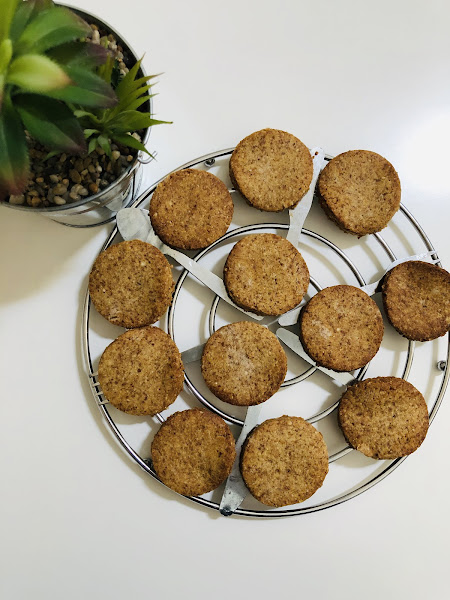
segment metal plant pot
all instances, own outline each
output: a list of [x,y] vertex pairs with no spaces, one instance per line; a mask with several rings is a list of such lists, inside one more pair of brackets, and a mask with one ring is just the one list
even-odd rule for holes
[[[137,194],[142,178],[142,172],[141,165],[149,162],[149,157],[142,152],[138,153],[127,169],[111,184],[97,193],[72,203],[61,206],[41,207],[36,208],[20,205],[13,205],[6,201],[2,201],[3,205],[13,209],[37,213],[65,225],[79,228],[93,227],[110,222],[114,219],[117,211],[130,204]],[[139,59],[130,46],[117,31],[104,21],[96,16],[68,5],[67,6],[87,22],[92,23],[114,35],[118,44],[122,45],[125,64],[130,67]],[[143,110],[151,112],[152,107],[151,99],[142,106]],[[146,144],[150,131],[150,127],[145,130],[142,142]],[[141,77],[146,74],[141,67],[140,72]]]

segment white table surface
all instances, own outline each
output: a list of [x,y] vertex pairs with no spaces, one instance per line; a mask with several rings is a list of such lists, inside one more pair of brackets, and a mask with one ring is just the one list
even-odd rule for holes
[[[226,519],[179,498],[146,476],[121,450],[105,428],[85,382],[79,358],[80,306],[89,269],[110,227],[75,231],[33,214],[0,208],[0,342],[1,395],[0,596],[6,600],[41,599],[227,598],[231,597],[347,599],[360,598],[444,598],[448,592],[450,479],[448,475],[450,400],[448,392],[422,448],[382,483],[352,501],[319,513],[282,520]],[[150,147],[158,151],[158,158],[144,172],[148,185],[191,158],[234,145],[246,135],[265,126],[291,131],[310,146],[321,145],[331,154],[358,148],[372,149],[389,158],[400,174],[404,201],[432,239],[446,268],[450,267],[448,157],[450,134],[450,4],[444,0],[359,2],[247,1],[208,2],[79,0],[78,6],[104,17],[144,56],[147,72],[161,72],[155,106],[158,118],[174,120],[173,125],[153,128]]]

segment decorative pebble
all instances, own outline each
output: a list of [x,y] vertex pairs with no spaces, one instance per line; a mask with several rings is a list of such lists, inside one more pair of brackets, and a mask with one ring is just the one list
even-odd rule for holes
[[55,195],[65,195],[63,194],[67,192],[67,187],[61,183],[54,186],[53,191]]
[[58,205],[62,205],[66,204],[66,200],[60,196],[55,196],[53,199],[54,204]]
[[21,195],[11,195],[9,199],[10,204],[17,205],[23,205],[25,201],[25,195],[23,194],[19,194]]
[[69,172],[69,175],[71,179],[74,183],[80,183],[81,181],[81,177],[79,172],[75,169],[71,169]]

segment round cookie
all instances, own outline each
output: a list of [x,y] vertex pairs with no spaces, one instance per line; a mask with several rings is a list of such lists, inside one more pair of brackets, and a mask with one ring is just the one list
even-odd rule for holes
[[230,177],[235,188],[239,191],[249,204],[260,210],[275,212],[294,207],[301,199],[309,189],[313,175],[313,162],[309,150],[301,141],[291,134],[283,131],[271,129],[264,129],[248,136],[239,143],[233,152],[229,162]]
[[284,351],[276,336],[265,327],[255,323],[244,321],[224,326],[215,332],[208,340],[203,351],[201,366],[202,374],[209,389],[220,399],[233,405],[248,406],[259,404],[265,401],[276,393],[284,380],[287,370],[287,359]]
[[333,158],[321,172],[318,183],[320,202],[327,216],[346,232],[362,236],[380,231],[386,226],[400,207],[401,189],[399,177],[391,163],[377,153],[364,150],[355,150],[343,153]]
[[224,268],[224,281],[228,294],[235,303],[246,310],[265,315],[278,315],[286,312],[299,304],[306,292],[309,284],[309,273],[308,268],[300,252],[286,239],[274,234],[253,234],[245,237],[234,246],[227,259]]
[[138,415],[153,415],[164,410],[175,401],[183,387],[184,371],[180,353],[170,336],[156,326],[130,330],[121,335],[104,350],[99,363],[98,378],[104,395],[114,407],[129,414]]
[[376,459],[393,459],[411,454],[421,445],[427,434],[429,422],[427,406],[422,394],[410,383],[402,379],[394,377],[377,377],[359,382],[348,388],[341,398],[338,414],[339,423],[345,437],[351,446],[367,456]]
[[161,240],[172,247],[189,250],[205,248],[226,233],[233,217],[233,202],[226,186],[220,179],[211,173],[194,169],[185,169],[171,174],[158,185],[151,199],[149,214],[153,228]]
[[380,347],[384,331],[382,316],[375,302],[366,294],[358,288],[347,285],[338,285],[323,289],[312,298],[301,311],[299,320],[300,330],[300,338],[305,350],[314,361],[321,366],[338,371],[352,371],[365,365],[374,357]]
[[311,496],[321,487],[328,472],[328,453],[322,434],[300,417],[283,416],[265,421],[250,433],[242,450],[241,463],[241,472],[245,483],[253,496],[264,504],[275,507],[279,507],[302,502]]
[[113,324],[127,328],[141,327],[155,323],[166,311],[171,304],[174,287],[174,283],[170,264],[161,252],[150,244],[137,240],[122,242],[112,246],[98,256],[94,263],[89,278],[89,293],[94,306],[101,315]]
[[450,274],[445,270],[435,265],[419,261],[408,261],[395,266],[386,276],[382,288],[383,301],[386,314],[390,322],[399,333],[410,340],[425,341],[432,340],[444,335],[450,330]]
[[151,454],[154,468],[160,480],[167,486],[178,493],[187,496],[201,495],[217,488],[230,474],[236,456],[234,439],[228,425],[217,415],[202,409],[192,409],[172,414],[158,431],[151,446]]

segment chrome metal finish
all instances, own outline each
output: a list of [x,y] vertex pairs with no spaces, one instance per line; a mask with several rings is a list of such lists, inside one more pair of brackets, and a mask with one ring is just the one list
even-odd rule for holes
[[[376,281],[361,288],[362,291],[371,296],[378,291],[383,279],[386,274],[396,266],[405,262],[414,261],[425,261],[430,258],[431,263],[435,264],[439,262],[434,251],[430,251],[423,253],[414,255],[406,257],[402,259],[394,260],[382,276]],[[380,243],[384,246],[385,242],[378,234],[375,234]],[[388,253],[390,254],[392,253],[389,248]]]
[[303,347],[298,336],[283,328],[279,328],[276,332],[277,337],[287,346],[297,354],[304,360],[314,366],[333,380],[339,385],[345,387],[351,384],[355,380],[355,376],[349,373],[343,372],[338,372],[316,365],[314,361],[308,356]]
[[[234,514],[247,517],[274,518],[307,514],[335,506],[354,498],[374,486],[395,470],[407,457],[403,457],[392,461],[384,461],[385,467],[367,480],[363,480],[356,488],[325,501],[311,505],[290,508],[253,510],[239,507]],[[100,410],[114,435],[125,450],[141,468],[159,482],[150,460],[140,456],[128,442],[115,423],[110,413],[108,404],[99,403],[101,391],[92,366],[89,334],[90,299],[87,291],[84,305],[82,323],[83,349],[89,383]],[[443,399],[450,377],[449,361],[450,355],[450,337],[447,333],[447,358],[437,363],[437,367],[442,373],[442,379],[436,396],[429,403],[429,416],[432,423]],[[356,267],[341,249],[315,232],[303,230],[307,235],[325,244],[347,263],[360,286],[364,286],[366,282]],[[428,250],[432,252],[432,258],[440,265],[438,256],[426,234],[418,223],[406,208],[401,204],[400,211],[415,229]],[[233,236],[266,228],[284,230],[288,229],[288,225],[272,224],[257,224],[240,228],[227,233],[222,239],[217,241],[214,246]],[[182,286],[187,276],[187,271],[183,271],[176,285],[173,304],[168,313],[168,328],[170,335],[174,338],[174,316],[178,297]],[[197,399],[229,422],[242,426],[242,421],[222,412],[206,401],[187,377],[186,384]],[[200,167],[210,160],[230,156],[232,148],[219,152],[211,153],[184,165],[178,169]],[[403,374],[404,379],[409,376],[413,364],[414,342],[409,342]],[[380,234],[375,234],[374,237],[388,256],[390,261],[395,261],[396,257],[388,244]],[[219,510],[219,503],[202,497],[190,497],[192,501],[208,508]],[[328,457],[330,465],[352,452],[351,448],[347,446]],[[220,300],[217,296],[213,302],[209,317],[210,330],[215,330],[215,314]],[[145,192],[134,202],[132,206],[139,206],[149,199],[159,182]],[[337,403],[315,416],[309,418],[310,423],[324,418],[335,410]],[[117,234],[116,227],[108,237],[102,249],[109,247]],[[210,247],[199,253],[193,260],[198,261],[209,252]],[[316,369],[312,368],[302,375],[304,379]],[[358,378],[363,378],[365,369],[358,374]],[[165,421],[161,415],[156,415],[160,422]]]
[[290,224],[287,232],[286,239],[298,248],[301,233],[307,216],[311,208],[317,181],[320,173],[324,166],[325,160],[323,148],[315,147],[310,152],[313,159],[313,177],[309,189],[294,209],[289,210]]
[[254,406],[248,406],[247,413],[239,437],[236,443],[236,458],[231,472],[227,480],[225,488],[219,508],[222,515],[227,516],[231,516],[240,505],[249,492],[246,487],[240,472],[240,458],[242,447],[248,434],[257,426],[262,407],[262,404]]

